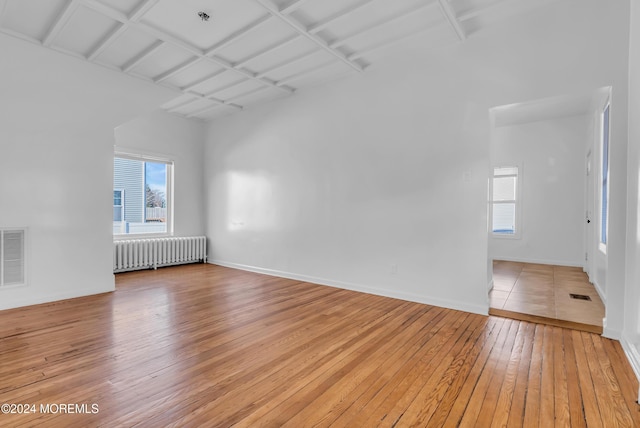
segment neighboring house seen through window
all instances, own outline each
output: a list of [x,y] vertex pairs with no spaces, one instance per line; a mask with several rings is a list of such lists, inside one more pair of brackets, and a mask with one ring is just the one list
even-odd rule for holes
[[492,231],[494,235],[503,236],[514,236],[519,232],[518,217],[519,202],[518,189],[518,178],[519,168],[516,166],[498,167],[494,168],[492,191]]
[[113,235],[149,234],[171,234],[171,205],[172,197],[171,192],[172,162],[126,153],[128,154],[116,154],[114,160]]

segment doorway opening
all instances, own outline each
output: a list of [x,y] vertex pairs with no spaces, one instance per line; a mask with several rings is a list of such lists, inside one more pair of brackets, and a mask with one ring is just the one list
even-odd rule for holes
[[[492,174],[489,196],[489,254],[492,279],[489,284],[490,314],[602,333],[606,304],[604,282],[598,280],[606,266],[606,254],[596,254],[600,213],[591,206],[598,200],[598,164],[601,160],[600,147],[603,128],[601,119],[603,100],[609,101],[610,88],[603,88],[586,94],[562,96],[496,107],[490,110],[491,124],[491,146],[490,150]],[[517,179],[511,178],[512,183],[497,175],[506,166],[517,167]],[[575,299],[571,295],[583,295],[588,299]],[[511,208],[506,217],[505,207]]]

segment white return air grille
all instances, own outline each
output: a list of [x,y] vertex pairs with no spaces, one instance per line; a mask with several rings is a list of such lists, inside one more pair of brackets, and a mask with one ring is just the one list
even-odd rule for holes
[[120,272],[161,267],[182,264],[201,262],[206,262],[206,236],[196,237],[179,237],[121,240],[114,241],[113,272]]
[[26,229],[0,229],[0,287],[4,286],[19,285],[25,284],[25,239]]

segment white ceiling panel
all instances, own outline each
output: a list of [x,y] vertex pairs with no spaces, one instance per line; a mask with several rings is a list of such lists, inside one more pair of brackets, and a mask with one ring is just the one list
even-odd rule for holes
[[[161,107],[169,112],[209,120],[267,100],[291,95],[297,90],[356,73],[366,73],[368,65],[419,52],[465,42],[479,32],[559,0],[221,0],[0,0],[0,31],[3,37],[12,36],[111,68],[155,83],[180,89],[184,94]],[[234,104],[215,108],[217,100]],[[207,13],[208,20],[200,19],[199,12]],[[215,100],[202,100],[209,95]]]
[[347,75],[353,75],[354,71],[347,68],[339,62],[334,61],[314,67],[311,67],[293,74],[289,77],[284,78],[288,85],[298,88],[302,88],[309,87],[335,80],[339,77],[343,77]]
[[257,89],[266,89],[263,85],[251,80],[247,80],[235,85],[231,86],[223,90],[217,91],[212,95],[213,97],[224,100],[228,100],[238,96],[248,93]]
[[387,16],[381,18],[378,13],[368,14],[365,20],[358,21],[358,26],[354,26],[352,22],[339,22],[319,32],[318,34],[329,41],[330,46],[340,47],[350,43],[353,39],[364,39],[373,37],[377,34],[382,35],[382,38],[392,39],[402,32],[406,33],[404,27],[410,26],[414,29],[420,27],[426,28],[431,27],[439,23],[443,23],[444,19],[436,4],[432,3],[425,3],[406,7],[400,10],[395,10]]
[[143,4],[145,0],[98,0],[101,2],[126,15],[129,15],[142,4]]
[[191,95],[187,94],[183,94],[171,100],[160,106],[163,109],[167,110],[171,110],[192,101],[195,101],[197,98]]
[[192,116],[191,117],[205,121],[209,121],[229,115],[237,112],[238,110],[224,106],[218,106],[199,113]]
[[[105,35],[118,26],[117,22],[103,15],[80,5],[73,14],[52,43],[52,45],[77,53],[86,57]],[[79,33],[84,36],[78,37]]]
[[193,102],[179,107],[174,109],[173,112],[182,115],[187,115],[199,110],[206,108],[217,106],[218,104],[210,100],[200,99]]
[[[51,26],[55,21],[61,10],[66,3],[66,0],[35,0],[31,2],[27,2],[23,0],[7,0],[0,24],[1,27],[20,33],[37,40],[42,41]],[[34,13],[35,9],[39,13]]]
[[315,51],[313,54],[305,57],[301,60],[281,68],[270,73],[266,76],[272,80],[279,81],[297,74],[331,62],[336,62],[341,65],[344,69],[348,69],[347,66],[339,62],[332,56],[323,51]]
[[161,49],[149,56],[134,68],[135,72],[150,78],[154,78],[171,69],[195,57],[192,54],[169,44],[165,44]]
[[257,29],[240,38],[219,51],[215,54],[233,63],[237,63],[246,59],[254,56],[265,50],[281,44],[295,36],[300,37],[291,27],[279,20],[270,19]]
[[306,54],[318,52],[318,47],[307,39],[303,37],[297,37],[294,41],[287,43],[285,47],[273,50],[246,63],[245,67],[255,72],[261,73],[269,70],[273,68],[289,62]]
[[210,76],[223,70],[222,68],[209,61],[201,60],[200,61],[171,77],[166,80],[166,82],[174,86],[181,88],[187,87],[203,79],[208,76]]
[[118,37],[96,58],[96,62],[122,68],[132,60],[159,41],[154,37],[146,34],[133,28],[129,27]]
[[[236,31],[267,15],[266,10],[252,0],[161,0],[143,17],[142,21],[173,35],[203,50],[210,48]],[[201,10],[210,16],[209,21],[204,21],[197,15]]]
[[198,85],[191,89],[193,91],[201,94],[206,95],[221,89],[247,80],[246,78],[242,77],[231,71],[225,71],[224,73],[218,74],[214,77]]
[[[436,17],[422,10],[412,14],[402,16],[402,18],[393,21],[389,20],[382,25],[365,32],[356,32],[351,35],[344,37],[335,37],[336,42],[339,47],[346,50],[350,53],[368,49],[383,44],[387,41],[396,39],[415,32],[422,29],[424,30],[445,24],[443,17]],[[450,31],[451,36],[455,37],[454,31]]]
[[234,103],[238,103],[244,106],[252,106],[285,97],[287,97],[287,95],[281,92],[271,88],[267,88],[262,91],[249,93],[245,95],[240,96],[234,99]]

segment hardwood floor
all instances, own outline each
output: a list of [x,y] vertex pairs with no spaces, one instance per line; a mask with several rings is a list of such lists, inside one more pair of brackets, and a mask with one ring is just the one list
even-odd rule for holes
[[[493,261],[494,288],[490,293],[490,314],[512,317],[523,320],[533,321],[574,328],[602,334],[602,320],[605,315],[605,307],[595,288],[581,268],[503,261]],[[570,294],[589,296],[590,300],[571,299]]]
[[[33,414],[0,414],[0,426],[58,426],[62,427],[113,426],[185,427],[218,426],[222,427],[291,426],[371,427],[380,426],[488,427],[492,426],[623,427],[640,426],[639,406],[635,403],[638,384],[618,342],[594,334],[496,317],[489,317],[208,265],[192,265],[117,275],[117,291],[113,293],[0,312],[0,403],[32,404],[38,407]],[[39,405],[84,404],[88,414],[41,413]]]

